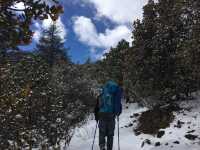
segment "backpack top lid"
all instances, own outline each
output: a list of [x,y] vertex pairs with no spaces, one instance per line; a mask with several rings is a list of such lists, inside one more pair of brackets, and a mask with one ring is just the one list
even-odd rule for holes
[[117,83],[116,83],[113,81],[108,81],[105,85],[103,89],[104,91],[106,89],[110,94],[114,94],[116,92],[118,87]]
[[113,81],[108,81],[103,88],[100,101],[100,112],[106,112],[113,113],[114,111],[114,99],[115,101],[114,97],[117,92],[118,88],[118,85]]

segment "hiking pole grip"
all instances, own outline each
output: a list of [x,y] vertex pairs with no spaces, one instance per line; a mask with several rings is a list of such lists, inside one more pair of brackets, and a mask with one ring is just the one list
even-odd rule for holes
[[117,116],[118,128],[118,150],[120,150],[120,145],[119,132],[119,116]]
[[93,138],[92,149],[93,150],[94,146],[94,145],[96,134],[97,129],[98,125],[99,122],[96,123],[96,124],[94,136]]

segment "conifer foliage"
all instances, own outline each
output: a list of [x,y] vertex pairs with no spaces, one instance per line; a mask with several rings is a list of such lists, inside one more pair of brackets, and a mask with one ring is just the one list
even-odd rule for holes
[[[34,0],[0,0],[0,41],[1,39],[0,49],[0,149],[19,149],[48,148],[59,149],[60,143],[69,143],[75,127],[83,122],[94,104],[94,97],[99,93],[98,88],[108,80],[113,80],[117,82],[123,82],[124,95],[127,100],[131,99],[150,107],[157,105],[162,105],[188,97],[193,92],[200,90],[200,0],[150,0],[144,7],[143,19],[134,21],[132,35],[133,38],[131,46],[126,40],[121,40],[116,47],[111,47],[109,52],[105,54],[103,59],[93,63],[89,58],[85,64],[73,64],[69,57],[63,41],[59,35],[59,29],[54,23],[48,28],[43,30],[39,41],[34,52],[29,52],[13,51],[17,45],[30,43],[33,33],[30,29],[32,19],[45,19],[49,16],[55,21],[63,10],[56,0],[52,0],[51,7],[44,1]],[[24,6],[23,10],[13,7],[21,2]]]
[[190,96],[190,93],[199,90],[200,73],[199,62],[199,22],[200,24],[199,17],[199,1],[195,0],[157,0],[159,1],[149,0],[149,2],[144,6],[143,19],[134,21],[132,35],[133,39],[131,47],[125,46],[120,47],[119,45],[115,48],[111,48],[110,52],[105,55],[105,59],[97,63],[100,69],[99,74],[104,80],[111,79],[123,78],[126,99],[131,98],[144,104],[152,106],[156,105],[160,105]]
[[2,130],[0,132],[0,149],[30,149],[42,147],[53,148],[59,148],[62,142],[68,144],[73,134],[73,130],[76,126],[84,121],[90,110],[91,105],[89,101],[94,101],[90,86],[86,80],[84,80],[78,66],[77,66],[71,62],[63,43],[63,41],[58,35],[56,31],[57,27],[53,25],[48,29],[46,29],[42,35],[37,47],[37,51],[33,53],[13,52],[8,53],[6,57],[6,63],[1,64],[1,69],[0,80],[1,84],[0,93],[0,126]]
[[60,32],[59,27],[57,27],[55,23],[52,23],[50,27],[47,29],[43,29],[42,36],[42,38],[41,36],[39,42],[36,46],[36,49],[39,54],[40,55],[51,65],[52,65],[56,62],[53,62],[60,59],[64,59],[69,61],[69,59],[66,52],[67,52],[67,50],[64,46],[64,39],[61,39],[61,37],[59,35]]
[[57,0],[41,1],[43,0],[0,0],[0,13],[1,11],[0,18],[0,38],[1,42],[0,49],[0,57],[5,56],[6,52],[11,48],[16,48],[17,45],[25,45],[30,44],[32,40],[31,40],[34,33],[31,29],[30,27],[32,24],[33,20],[37,20],[38,19],[43,20],[48,18],[48,14],[54,21],[58,18],[59,14],[63,12],[63,7],[59,4]]
[[[196,62],[188,64],[186,62],[191,59],[191,56],[184,55],[188,52],[189,54],[192,44],[185,44],[192,39],[191,38],[190,34],[194,32],[193,25],[198,17],[191,19],[189,16],[191,13],[185,10],[192,10],[195,12],[197,11],[197,7],[190,3],[190,1],[168,0],[159,0],[156,4],[153,0],[149,0],[149,2],[144,8],[144,17],[142,21],[138,21],[134,23],[133,39],[133,48],[132,48],[134,52],[132,57],[135,58],[134,64],[136,72],[135,76],[137,77],[136,87],[135,88],[140,95],[140,96],[156,100],[158,100],[162,103],[169,101],[175,95],[177,99],[181,95],[188,95],[189,93],[198,89],[199,75],[196,76],[195,81],[193,76],[194,66]],[[191,48],[196,52],[199,50]],[[187,25],[191,24],[191,26]]]

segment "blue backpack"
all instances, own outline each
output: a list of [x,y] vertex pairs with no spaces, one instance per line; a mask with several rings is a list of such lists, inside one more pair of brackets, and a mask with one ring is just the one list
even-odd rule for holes
[[122,94],[122,90],[116,83],[112,81],[108,81],[103,88],[99,103],[99,108],[100,108],[99,112],[113,113],[117,115],[119,115],[121,113],[122,109],[121,102]]

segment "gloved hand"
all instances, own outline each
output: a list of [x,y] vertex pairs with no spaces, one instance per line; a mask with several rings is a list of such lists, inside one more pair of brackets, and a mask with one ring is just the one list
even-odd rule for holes
[[116,113],[116,116],[120,116],[121,112],[117,112],[119,113]]
[[115,116],[120,116],[120,115],[122,112],[122,108],[120,106],[120,111],[115,113],[117,115]]

